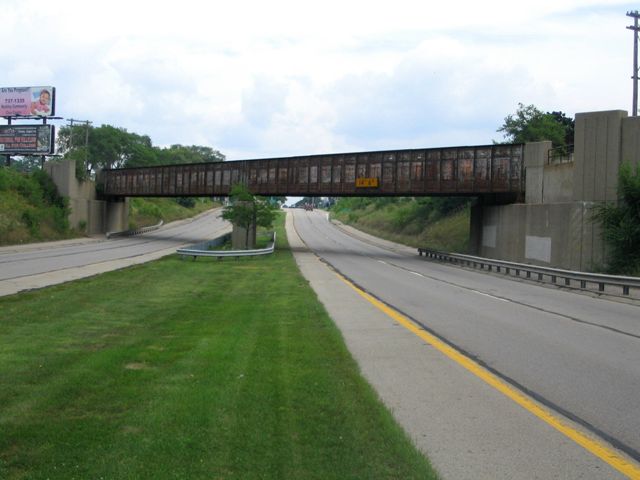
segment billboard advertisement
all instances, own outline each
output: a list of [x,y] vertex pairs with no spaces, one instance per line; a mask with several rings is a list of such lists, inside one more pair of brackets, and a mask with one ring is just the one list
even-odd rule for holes
[[54,147],[54,127],[51,125],[0,125],[0,154],[33,155],[45,155],[53,153]]
[[8,87],[0,88],[0,116],[30,116],[47,117],[55,115],[55,88],[51,86],[40,86],[38,87]]

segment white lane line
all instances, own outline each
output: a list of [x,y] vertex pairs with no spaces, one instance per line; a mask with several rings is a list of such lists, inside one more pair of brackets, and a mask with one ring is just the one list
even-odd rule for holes
[[489,294],[472,289],[469,289],[470,291],[479,295],[485,296],[497,300],[508,303],[511,303],[510,300],[502,298]]

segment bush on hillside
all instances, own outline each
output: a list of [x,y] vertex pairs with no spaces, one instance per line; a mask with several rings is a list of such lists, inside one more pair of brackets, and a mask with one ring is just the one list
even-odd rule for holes
[[53,182],[45,172],[38,170],[28,173],[19,172],[11,168],[0,168],[0,244],[6,244],[26,242],[37,240],[66,238],[70,234],[68,220],[69,209],[67,199],[60,196]]

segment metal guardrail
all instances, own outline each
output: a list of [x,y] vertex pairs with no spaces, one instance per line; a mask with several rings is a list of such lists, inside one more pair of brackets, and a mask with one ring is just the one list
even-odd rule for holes
[[177,253],[183,258],[191,255],[195,261],[199,257],[215,257],[219,258],[230,257],[243,257],[265,255],[273,253],[276,241],[276,232],[270,232],[271,238],[269,245],[263,249],[239,250],[211,250],[210,248],[219,246],[225,243],[231,236],[231,232],[211,240],[199,243],[186,248],[177,249]]
[[450,263],[493,271],[515,276],[521,278],[531,279],[533,275],[537,276],[537,281],[555,284],[563,284],[567,287],[593,291],[597,288],[597,292],[604,293],[606,286],[621,287],[623,296],[629,296],[631,288],[640,292],[640,278],[623,276],[598,274],[567,270],[484,258],[467,255],[442,252],[424,248],[418,248],[418,255]]
[[131,236],[140,234],[159,229],[163,224],[163,219],[158,224],[150,226],[116,232],[106,232],[106,238],[108,239],[121,236]]

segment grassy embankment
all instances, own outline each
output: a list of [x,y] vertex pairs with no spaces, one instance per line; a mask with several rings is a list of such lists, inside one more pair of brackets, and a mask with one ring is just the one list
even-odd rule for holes
[[55,479],[90,478],[360,479],[435,478],[425,458],[417,452],[359,373],[342,340],[340,334],[297,269],[287,245],[280,218],[278,226],[278,250],[272,256],[234,261],[181,261],[177,256],[92,278],[0,299],[0,479],[45,478]]
[[58,195],[56,187],[48,176],[43,172],[39,170],[27,175],[18,172],[10,168],[0,168],[0,245],[27,243],[45,240],[57,240],[77,236],[77,233],[69,229],[67,217],[68,213],[67,201]]
[[158,198],[130,198],[130,205],[129,228],[134,228],[158,224],[157,223],[162,220],[167,223],[177,220],[192,217],[207,210],[220,205],[207,198],[190,198],[186,199]]
[[381,198],[377,199],[365,198],[343,198],[332,209],[332,217],[373,235],[410,246],[431,248],[439,250],[463,253],[468,249],[470,218],[469,200],[462,198]]
[[[63,239],[84,236],[82,227],[79,231],[70,228],[68,220],[69,209],[67,200],[58,195],[56,187],[48,176],[40,170],[27,174],[19,172],[11,168],[0,168],[0,245],[10,245]],[[157,224],[162,219],[166,223],[180,219],[192,217],[217,205],[209,199],[180,199],[176,200],[168,198],[132,198],[130,204],[130,228]]]

